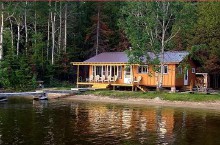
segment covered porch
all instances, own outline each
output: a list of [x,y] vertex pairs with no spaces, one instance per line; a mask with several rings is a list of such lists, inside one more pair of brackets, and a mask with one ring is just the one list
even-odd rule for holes
[[[126,63],[91,63],[79,62],[75,62],[71,64],[75,66],[76,66],[77,71],[77,77],[76,81],[77,88],[80,86],[88,86],[94,88],[105,88],[112,87],[114,90],[116,86],[117,87],[132,87],[132,90],[136,90],[138,88],[142,90],[145,90],[139,86],[141,79],[140,77],[134,78],[132,66],[130,66]],[[89,67],[88,71],[90,71],[86,74],[89,74],[84,78],[83,79],[81,75],[80,77],[80,68],[85,66]]]

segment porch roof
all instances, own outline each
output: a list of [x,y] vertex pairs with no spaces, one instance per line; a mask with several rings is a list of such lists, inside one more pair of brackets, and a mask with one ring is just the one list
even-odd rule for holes
[[[73,65],[94,65],[98,64],[113,65],[117,65],[128,64],[128,61],[129,59],[126,53],[124,52],[104,52],[88,59],[83,62],[72,62]],[[181,62],[189,53],[186,51],[168,51],[164,53],[164,63],[167,64],[177,64]],[[152,59],[156,58],[154,54],[152,53],[148,53],[151,58]],[[159,59],[162,60],[162,55],[161,56],[160,54]],[[146,62],[146,60],[142,60],[145,62]]]

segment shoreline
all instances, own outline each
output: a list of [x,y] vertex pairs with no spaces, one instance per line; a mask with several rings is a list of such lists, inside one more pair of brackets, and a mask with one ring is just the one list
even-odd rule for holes
[[[73,95],[63,98],[64,100],[77,101],[89,102],[104,103],[124,104],[132,105],[151,106],[158,106],[169,107],[188,108],[201,109],[205,109],[220,110],[220,101],[208,102],[199,102],[181,101],[172,101],[162,100],[159,98],[158,97],[153,99],[148,99],[130,98],[122,99],[118,98],[114,98],[107,96],[99,96],[93,95],[89,94],[91,95]],[[60,98],[62,98],[61,96]]]

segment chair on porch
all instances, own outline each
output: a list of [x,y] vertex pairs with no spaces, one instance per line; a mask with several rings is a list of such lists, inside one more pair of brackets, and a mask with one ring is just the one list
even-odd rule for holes
[[116,82],[118,78],[118,76],[116,75],[112,77],[114,78],[111,79],[111,82]]
[[94,80],[94,76],[92,75],[90,75],[88,80],[89,82],[93,82]]
[[104,82],[108,82],[108,84],[111,80],[111,75],[109,75],[108,77],[107,75],[107,80],[104,80]]
[[142,79],[142,76],[138,76],[136,80],[133,81],[134,83],[138,83],[139,84]]
[[99,81],[103,83],[105,80],[105,75],[102,75],[99,80]]
[[98,82],[100,78],[99,74],[98,76],[97,74],[95,77],[95,82]]

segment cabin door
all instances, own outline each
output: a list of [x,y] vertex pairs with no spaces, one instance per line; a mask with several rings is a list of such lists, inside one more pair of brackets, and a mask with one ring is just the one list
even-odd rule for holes
[[186,70],[186,72],[184,74],[184,85],[188,85],[188,70]]
[[125,66],[124,71],[124,83],[129,84],[131,84],[132,80],[131,79],[131,67],[129,66]]

